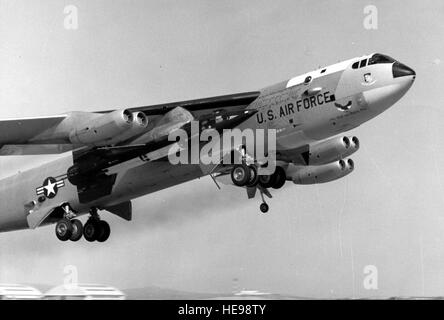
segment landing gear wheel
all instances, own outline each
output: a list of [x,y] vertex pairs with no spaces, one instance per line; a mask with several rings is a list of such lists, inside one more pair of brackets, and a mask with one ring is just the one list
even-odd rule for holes
[[73,231],[73,226],[69,219],[64,218],[60,220],[59,220],[56,225],[55,230],[57,238],[62,241],[66,241],[70,239],[72,235]]
[[92,242],[96,240],[97,239],[98,229],[98,222],[94,220],[91,219],[87,221],[83,228],[83,235],[86,241],[87,240],[88,242]]
[[80,240],[83,235],[83,226],[82,222],[76,219],[72,220],[71,219],[71,223],[73,228],[72,236],[71,234],[70,240],[74,242]]
[[231,173],[231,178],[233,183],[237,186],[245,186],[250,180],[251,172],[250,174],[250,169],[247,165],[243,164],[239,165],[235,165],[232,170]]
[[105,221],[102,220],[97,222],[98,230],[96,240],[99,242],[104,242],[109,238],[111,230],[109,224]]
[[258,182],[262,187],[267,189],[271,187],[272,187],[275,182],[275,178],[274,174],[270,175],[260,175],[259,178]]
[[251,165],[249,166],[250,172],[250,179],[248,183],[247,182],[247,187],[253,187],[257,185],[259,180],[259,176],[257,172],[257,169],[255,165]]
[[275,180],[272,186],[274,189],[278,189],[282,188],[286,181],[286,175],[285,170],[281,167],[276,167],[276,169],[273,175],[274,177],[275,175]]
[[267,203],[263,202],[260,206],[260,209],[262,213],[267,213],[269,211],[269,207]]

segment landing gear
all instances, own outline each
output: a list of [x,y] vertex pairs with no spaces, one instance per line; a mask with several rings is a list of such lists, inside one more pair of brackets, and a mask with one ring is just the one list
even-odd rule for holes
[[57,210],[62,213],[63,218],[59,220],[56,224],[55,231],[56,235],[59,240],[64,241],[70,240],[75,242],[79,240],[82,236],[83,232],[83,227],[82,223],[78,220],[72,218],[76,217],[76,214],[69,204],[65,203],[65,204],[61,205]]
[[109,238],[111,230],[109,224],[105,221],[101,220],[97,212],[96,207],[90,210],[91,217],[87,221],[84,226],[80,220],[71,218],[76,216],[72,209],[67,204],[61,207],[64,213],[64,217],[57,222],[55,229],[56,235],[59,240],[64,241],[70,240],[74,242],[79,241],[83,235],[88,242],[98,241],[99,242],[105,242]]
[[240,187],[244,186],[248,183],[249,183],[251,177],[250,169],[247,165],[243,164],[239,164],[234,166],[231,172],[231,177],[233,184]]
[[250,178],[247,184],[245,185],[248,187],[253,187],[257,185],[259,180],[259,177],[257,169],[255,165],[252,165],[248,166],[248,167],[250,171],[249,174],[250,174]]
[[269,210],[269,205],[265,201],[264,197],[264,193],[271,199],[271,195],[268,190],[270,188],[279,189],[283,187],[286,181],[286,174],[285,169],[278,165],[272,175],[262,175],[258,177],[258,187],[262,199],[262,203],[260,205],[260,211],[263,213],[267,213]]
[[109,238],[111,230],[109,224],[105,221],[102,220],[98,222],[98,230],[97,239],[95,239],[99,242],[104,242]]
[[55,230],[57,238],[61,241],[66,241],[70,239],[73,233],[73,228],[72,224],[69,219],[63,218],[57,222]]
[[109,238],[111,230],[109,224],[105,221],[101,220],[97,213],[97,209],[91,209],[91,216],[86,223],[83,230],[83,234],[85,238],[88,242],[98,241],[99,242],[105,242]]
[[266,188],[270,188],[279,189],[285,184],[286,180],[286,175],[285,171],[282,167],[278,166],[277,166],[274,173],[270,175],[263,175],[259,176],[259,183],[262,187]]
[[260,209],[262,213],[267,213],[269,211],[269,207],[267,203],[263,202],[262,204],[261,202]]
[[74,242],[80,240],[83,234],[83,226],[82,224],[78,219],[70,220],[66,218],[63,218],[57,222],[55,229],[56,235],[59,240],[64,241],[70,240]]
[[[269,206],[266,202],[264,196],[264,192],[269,192],[261,188],[259,188],[261,199],[262,199],[262,203],[260,205],[260,211],[263,213],[267,213],[269,210]],[[268,194],[270,197],[272,196],[268,193]]]
[[234,166],[231,172],[231,178],[234,185],[241,187],[245,186],[249,187],[252,187],[257,185],[259,178],[259,177],[256,166],[254,165],[239,164]]
[[81,221],[76,219],[70,221],[72,225],[73,229],[72,234],[70,238],[71,241],[76,242],[80,240],[83,234],[83,225]]
[[109,224],[105,221],[101,220],[89,219],[85,225],[84,230],[84,235],[85,239],[89,242],[97,241],[100,242],[104,242],[109,238],[111,230]]
[[272,188],[277,189],[279,189],[283,187],[286,181],[286,175],[285,171],[282,167],[278,166],[275,171],[273,175],[274,177]]
[[283,187],[286,181],[286,174],[285,169],[280,166],[277,166],[274,172],[270,175],[258,175],[258,168],[254,165],[247,165],[243,163],[234,166],[231,171],[231,178],[234,185],[241,187],[247,187],[247,193],[249,198],[253,198],[258,188],[262,198],[262,202],[260,206],[261,213],[267,213],[269,210],[269,205],[265,202],[264,193],[271,198],[271,195],[267,189],[270,188],[279,189]]
[[260,175],[259,178],[259,184],[264,188],[271,188],[274,184],[276,179],[274,174],[270,174],[272,175]]
[[83,235],[86,241],[87,240],[88,242],[92,242],[96,240],[97,228],[97,223],[93,220],[89,219],[84,226],[83,231]]

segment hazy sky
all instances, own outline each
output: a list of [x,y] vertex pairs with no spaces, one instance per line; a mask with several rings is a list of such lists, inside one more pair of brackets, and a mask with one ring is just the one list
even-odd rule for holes
[[[0,0],[0,118],[57,114],[72,110],[86,111],[154,104],[258,89],[324,65],[373,52],[386,53],[407,64],[417,72],[416,82],[404,98],[385,113],[351,132],[361,140],[361,149],[354,156],[355,172],[341,180],[318,186],[298,186],[291,184],[274,193],[269,214],[259,215],[259,199],[247,200],[246,194],[226,185],[220,192],[208,177],[133,200],[134,220],[129,223],[107,213],[102,216],[111,223],[112,233],[107,243],[62,243],[57,240],[52,227],[0,234],[0,282],[59,284],[63,282],[63,268],[67,265],[77,265],[81,282],[110,284],[122,288],[153,286],[203,292],[231,292],[236,277],[240,287],[278,293],[318,297],[417,295],[444,295],[444,101],[443,97],[444,1],[132,1],[50,0],[40,1]],[[0,158],[1,177],[55,157]],[[378,10],[378,30],[364,29],[364,6],[374,4]],[[365,290],[363,268],[373,264],[378,270],[378,290]],[[64,29],[64,7],[71,4],[78,8],[78,30]]]

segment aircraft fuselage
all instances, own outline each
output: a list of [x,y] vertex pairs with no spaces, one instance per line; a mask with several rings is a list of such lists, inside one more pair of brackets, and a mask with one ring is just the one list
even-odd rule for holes
[[[396,71],[396,62],[375,63],[368,66],[371,55],[345,61],[301,75],[263,89],[260,95],[248,108],[257,110],[256,114],[241,124],[240,129],[249,128],[276,129],[277,135],[276,145],[278,150],[285,150],[295,148],[331,137],[354,128],[371,119],[386,110],[402,97],[412,85],[415,75],[414,71],[402,65]],[[47,211],[66,202],[79,214],[86,214],[91,207],[105,208],[188,181],[201,177],[209,173],[199,165],[172,165],[167,161],[147,162],[118,173],[110,194],[86,203],[79,201],[78,188],[70,183],[66,176],[67,171],[73,164],[73,154],[69,153],[54,161],[7,178],[0,181],[0,193],[4,200],[0,202],[0,232],[34,227],[56,221],[50,219],[41,224]],[[50,194],[43,202],[38,201],[45,183],[51,186]],[[47,180],[49,176],[54,180]]]

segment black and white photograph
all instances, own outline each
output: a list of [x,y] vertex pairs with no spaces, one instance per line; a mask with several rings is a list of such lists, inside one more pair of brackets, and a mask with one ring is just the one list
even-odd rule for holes
[[444,21],[444,2],[440,0],[299,0],[39,0],[0,0],[0,300],[131,300],[176,301],[172,313],[185,319],[248,315],[252,319],[267,315],[273,300],[444,300]]

